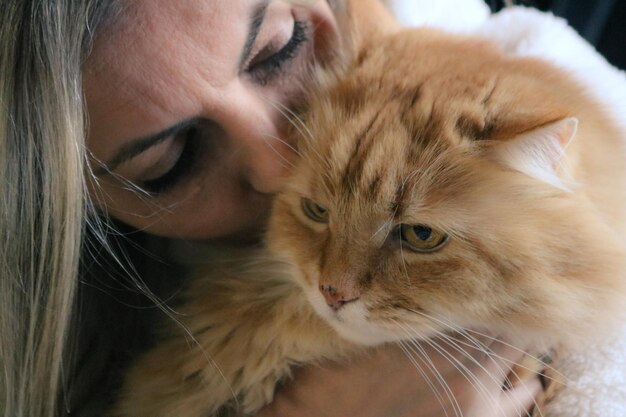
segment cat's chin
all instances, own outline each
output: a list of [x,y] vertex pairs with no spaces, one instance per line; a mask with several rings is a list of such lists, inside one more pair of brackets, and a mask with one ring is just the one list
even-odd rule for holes
[[343,309],[336,313],[329,308],[325,315],[321,317],[336,331],[339,336],[353,343],[366,346],[377,346],[388,342],[399,341],[398,335],[370,323],[365,320],[361,310],[358,305],[353,305]]
[[339,336],[355,344],[367,346],[376,346],[385,343],[399,340],[398,335],[390,331],[375,325],[367,321],[367,311],[363,303],[359,301],[346,305],[337,311],[334,310],[327,305],[324,299],[318,291],[307,291],[307,297],[315,312],[336,331]]

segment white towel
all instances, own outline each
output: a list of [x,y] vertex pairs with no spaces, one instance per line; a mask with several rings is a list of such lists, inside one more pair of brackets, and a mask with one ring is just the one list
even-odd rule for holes
[[[502,46],[505,51],[514,55],[539,57],[559,66],[573,75],[585,86],[589,94],[595,97],[624,129],[626,140],[626,74],[612,66],[569,26],[565,21],[550,14],[523,7],[513,7],[490,16],[483,0],[440,0],[436,2],[423,0],[389,0],[389,5],[404,24],[433,26],[456,32],[474,33],[486,36]],[[567,378],[567,385],[550,404],[545,413],[547,417],[626,417],[626,304],[625,300],[623,325],[606,340],[593,341],[580,353],[568,353],[554,364]],[[625,165],[626,170],[626,143],[625,139]]]
[[480,0],[385,0],[389,7],[400,22],[407,26],[430,26],[456,32],[471,31],[488,19],[490,11],[485,2]]

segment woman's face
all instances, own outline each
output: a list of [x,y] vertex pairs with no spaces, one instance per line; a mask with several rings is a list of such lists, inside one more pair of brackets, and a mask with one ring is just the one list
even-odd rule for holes
[[123,15],[101,32],[84,67],[84,80],[89,119],[88,145],[98,185],[90,184],[92,196],[110,215],[147,232],[171,237],[199,239],[241,234],[257,229],[267,216],[271,195],[276,192],[293,155],[289,144],[284,142],[285,108],[297,101],[306,79],[308,65],[315,59],[322,60],[336,42],[336,29],[333,15],[326,0],[290,2],[282,0],[129,0]]

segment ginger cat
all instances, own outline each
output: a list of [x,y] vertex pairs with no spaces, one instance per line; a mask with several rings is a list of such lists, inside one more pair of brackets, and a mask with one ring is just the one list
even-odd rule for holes
[[187,339],[176,326],[165,334],[161,343],[137,362],[130,371],[111,416],[138,417],[249,416],[271,400],[277,383],[289,377],[291,366],[328,359],[339,360],[370,346],[468,329],[488,329],[522,346],[533,345],[537,352],[568,349],[610,329],[614,313],[623,308],[626,289],[626,173],[624,169],[624,135],[563,71],[539,60],[508,57],[485,40],[421,29],[394,30],[364,32],[355,44],[354,54],[340,70],[325,73],[292,132],[300,154],[286,187],[275,202],[267,238],[269,250],[218,252],[198,274],[179,311],[195,342]]

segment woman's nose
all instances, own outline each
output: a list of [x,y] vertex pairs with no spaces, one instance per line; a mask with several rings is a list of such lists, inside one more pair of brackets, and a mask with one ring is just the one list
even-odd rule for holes
[[256,191],[261,193],[272,194],[280,190],[284,178],[293,166],[294,156],[294,149],[286,135],[285,127],[287,120],[274,107],[253,96],[243,103],[241,97],[238,101],[243,106],[233,109],[226,128],[230,133],[233,144],[233,149],[236,156],[235,160],[238,165],[236,168],[244,180]]
[[278,131],[271,133],[261,131],[251,132],[247,135],[243,137],[243,145],[245,149],[243,153],[242,166],[242,173],[245,180],[258,192],[272,194],[277,192],[281,187],[285,176],[293,165],[293,158],[289,147],[283,134]]

